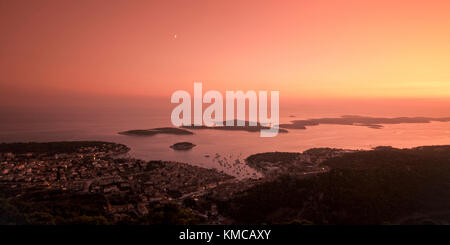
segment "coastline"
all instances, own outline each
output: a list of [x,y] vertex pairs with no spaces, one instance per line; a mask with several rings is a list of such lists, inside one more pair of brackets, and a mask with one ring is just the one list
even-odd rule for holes
[[[326,176],[332,176],[337,171],[366,171],[370,174],[376,174],[372,168],[360,164],[366,161],[372,161],[373,155],[383,160],[386,155],[392,155],[407,163],[407,168],[424,167],[416,164],[410,165],[411,156],[434,159],[442,156],[445,161],[439,165],[447,169],[450,165],[445,159],[450,155],[450,146],[425,146],[406,149],[398,149],[390,147],[380,147],[370,150],[348,150],[328,148],[315,148],[300,153],[286,152],[271,152],[257,154],[247,157],[246,164],[259,172],[261,176],[253,178],[240,179],[215,170],[198,167],[185,163],[162,161],[145,161],[133,158],[117,158],[130,150],[127,146],[108,142],[50,142],[48,143],[28,143],[0,144],[1,157],[0,184],[4,196],[14,197],[18,201],[42,202],[36,193],[51,193],[59,198],[70,198],[74,196],[95,196],[104,201],[94,201],[105,208],[109,223],[133,223],[150,214],[150,209],[174,204],[177,209],[185,210],[194,221],[201,223],[214,224],[257,223],[262,222],[243,214],[235,207],[245,207],[252,199],[242,202],[242,196],[251,195],[264,186],[272,186],[276,191],[279,181],[293,181],[301,186],[306,184],[308,186]],[[346,158],[353,159],[357,158],[354,165],[334,163]],[[288,222],[282,214],[272,222]],[[395,164],[382,166],[398,171]],[[406,217],[394,217],[406,223]],[[305,214],[309,221],[318,221]],[[46,152],[50,145],[52,152]],[[233,208],[234,203],[241,203]],[[397,174],[404,175],[403,170]],[[318,193],[308,193],[313,196]],[[241,217],[234,215],[241,213]]]

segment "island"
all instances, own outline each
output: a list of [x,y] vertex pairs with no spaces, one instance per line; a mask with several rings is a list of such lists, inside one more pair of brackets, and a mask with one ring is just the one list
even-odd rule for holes
[[189,150],[196,146],[195,144],[188,142],[178,142],[180,143],[176,143],[169,147],[171,148],[178,151],[182,151]]
[[[243,122],[244,126],[238,126],[237,124],[238,120],[234,120],[233,125],[234,126],[225,126],[227,125],[227,121],[222,122],[223,126],[207,126],[201,125],[203,126],[190,125],[186,126],[182,126],[182,128],[193,129],[193,130],[204,129],[223,130],[238,131],[255,132],[259,132],[262,130],[267,130],[271,128],[267,126],[262,126],[259,122],[255,124],[257,125],[255,126],[250,126],[250,125],[249,121],[245,121]],[[281,133],[286,133],[289,131],[288,130],[280,128],[279,128],[278,132]]]
[[294,120],[287,124],[280,124],[280,128],[291,129],[305,129],[309,126],[316,126],[324,124],[331,125],[340,125],[361,126],[370,128],[375,129],[382,129],[384,124],[394,124],[417,123],[446,122],[450,122],[450,118],[446,117],[441,118],[423,117],[400,117],[390,118],[376,117],[372,117],[353,115],[342,115],[344,116],[333,118],[320,118],[301,120]]
[[185,129],[169,127],[160,127],[162,128],[144,129],[137,129],[120,132],[118,133],[122,135],[137,136],[153,136],[158,134],[162,134],[183,135],[193,135],[193,133],[192,132]]

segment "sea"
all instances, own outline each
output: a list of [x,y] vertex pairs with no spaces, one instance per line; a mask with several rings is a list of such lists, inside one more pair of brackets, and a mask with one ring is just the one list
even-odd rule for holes
[[[281,133],[271,138],[262,138],[258,132],[211,130],[193,130],[194,135],[173,135],[161,134],[150,137],[121,135],[117,132],[135,129],[149,129],[157,127],[171,127],[170,112],[157,112],[150,110],[65,110],[35,110],[2,112],[0,123],[0,142],[37,142],[90,140],[114,142],[124,144],[131,148],[128,156],[145,160],[159,160],[183,162],[202,167],[216,169],[235,176],[245,178],[258,174],[245,164],[245,158],[253,154],[267,152],[301,152],[310,148],[325,147],[352,149],[370,149],[377,146],[391,146],[401,148],[407,148],[425,145],[443,145],[450,144],[450,122],[413,123],[403,124],[387,124],[381,129],[375,129],[362,126],[336,125],[325,125],[311,126],[306,129],[289,129],[289,133]],[[337,112],[329,113],[325,112],[310,114],[299,112],[284,112],[280,118],[280,123],[288,123],[293,120],[326,117],[338,117],[343,114]],[[176,142],[190,141],[196,145],[193,149],[186,151],[176,151],[169,147]]]

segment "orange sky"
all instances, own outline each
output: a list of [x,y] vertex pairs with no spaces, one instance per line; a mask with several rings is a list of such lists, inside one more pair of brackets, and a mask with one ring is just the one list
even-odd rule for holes
[[205,90],[279,90],[282,98],[450,98],[450,0],[369,1],[354,0],[240,1],[185,1],[96,1],[16,1],[0,1],[0,70],[1,96],[12,91],[25,90],[37,94],[80,93],[106,95],[169,97],[177,89],[192,90],[194,80],[202,82]]

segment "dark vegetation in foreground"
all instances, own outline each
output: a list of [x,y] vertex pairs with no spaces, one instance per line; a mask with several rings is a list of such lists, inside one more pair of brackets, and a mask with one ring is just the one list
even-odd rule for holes
[[59,191],[49,191],[37,190],[23,196],[13,197],[5,195],[6,188],[2,187],[2,197],[0,197],[0,225],[65,225],[69,224],[100,225],[148,225],[155,224],[182,225],[197,224],[203,221],[187,210],[182,208],[176,204],[170,203],[161,204],[157,203],[149,207],[149,213],[143,216],[139,215],[131,216],[121,220],[116,220],[111,214],[106,211],[107,200],[103,195],[93,194],[88,194],[70,193]]
[[326,161],[321,164],[332,169],[328,172],[305,178],[293,175],[284,175],[267,182],[254,186],[224,202],[220,203],[219,208],[220,212],[232,218],[237,223],[248,223],[253,224],[268,223],[327,224],[388,224],[392,223],[415,224],[447,224],[450,220],[450,146],[432,146],[409,149],[397,149],[389,147],[379,147],[371,151],[365,151],[350,153]]

